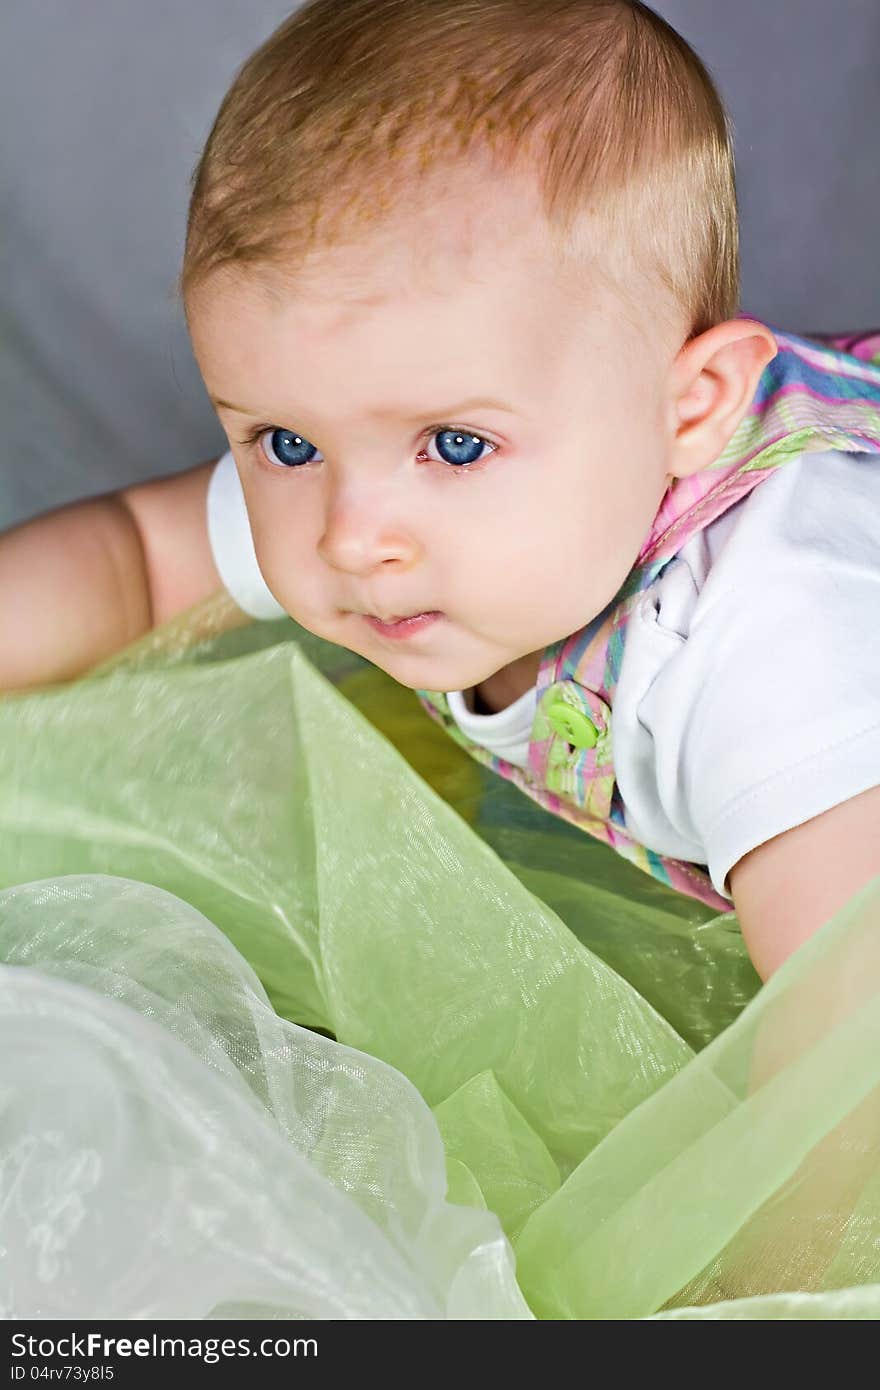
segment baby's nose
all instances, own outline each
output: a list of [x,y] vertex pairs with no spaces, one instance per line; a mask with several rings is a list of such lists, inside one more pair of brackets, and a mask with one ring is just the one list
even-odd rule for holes
[[358,575],[370,574],[378,565],[393,563],[409,569],[418,559],[422,549],[409,528],[400,516],[394,514],[386,503],[378,501],[370,504],[340,504],[328,512],[325,528],[318,547],[319,553],[326,563],[334,568]]

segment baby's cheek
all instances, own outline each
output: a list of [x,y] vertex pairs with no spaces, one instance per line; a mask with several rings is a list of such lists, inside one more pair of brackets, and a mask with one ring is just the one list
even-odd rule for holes
[[282,515],[277,515],[273,518],[266,516],[251,517],[251,526],[258,565],[268,586],[279,601],[291,615],[296,617],[296,610],[302,607],[304,581],[308,563],[301,543]]

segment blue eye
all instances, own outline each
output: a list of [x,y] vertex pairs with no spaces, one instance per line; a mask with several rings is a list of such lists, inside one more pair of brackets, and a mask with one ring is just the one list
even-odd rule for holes
[[436,446],[443,461],[451,465],[468,466],[483,461],[481,451],[485,447],[494,452],[495,446],[479,436],[466,431],[459,431],[451,429],[440,429],[431,434],[428,441],[435,440],[439,441]]
[[279,428],[273,430],[269,439],[263,445],[264,451],[269,461],[285,467],[295,467],[312,462],[319,451],[306,440],[293,432]]
[[[250,447],[258,446],[265,460],[280,467],[295,469],[321,459],[322,455],[310,442],[293,431],[266,425],[257,426],[241,443]],[[456,468],[477,469],[488,455],[483,453],[484,449],[494,454],[498,446],[471,431],[446,427],[433,427],[422,435],[427,444],[436,439],[439,459],[428,453],[428,461],[441,462]]]

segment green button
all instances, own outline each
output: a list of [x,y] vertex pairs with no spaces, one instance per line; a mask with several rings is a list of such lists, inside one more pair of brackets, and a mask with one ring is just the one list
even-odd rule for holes
[[558,700],[547,707],[546,716],[553,730],[576,748],[592,748],[597,744],[599,734],[595,726],[587,716],[564,701]]

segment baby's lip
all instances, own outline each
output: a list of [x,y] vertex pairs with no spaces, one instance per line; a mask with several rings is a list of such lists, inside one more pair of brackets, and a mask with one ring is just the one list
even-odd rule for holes
[[427,615],[431,610],[422,610],[415,613],[404,615],[393,615],[387,618],[383,618],[376,615],[379,621],[390,624],[421,616]]
[[375,613],[364,613],[363,616],[368,616],[376,620],[386,624],[390,624],[425,615],[440,612],[437,610],[417,610],[411,613],[402,615],[392,615],[386,616]]

